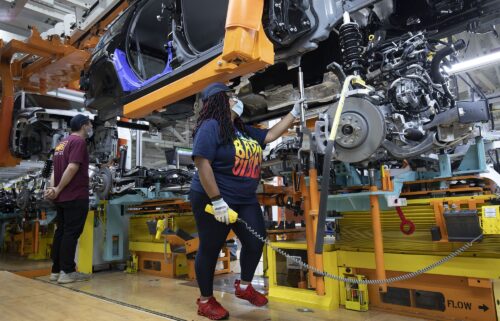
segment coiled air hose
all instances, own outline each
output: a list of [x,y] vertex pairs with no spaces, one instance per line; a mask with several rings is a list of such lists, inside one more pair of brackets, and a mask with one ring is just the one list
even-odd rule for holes
[[[395,277],[384,279],[361,279],[347,278],[339,276],[320,270],[313,266],[309,265],[296,257],[289,254],[280,248],[273,246],[270,240],[262,236],[256,231],[246,222],[238,217],[237,222],[243,224],[248,231],[255,237],[268,246],[274,251],[282,255],[302,267],[313,272],[317,275],[343,282],[349,283],[360,284],[375,285],[386,284],[408,280],[418,276],[427,272],[449,261],[460,254],[464,252],[469,248],[477,241],[482,238],[482,234],[478,236],[471,241],[466,243],[458,249],[438,261],[416,271],[408,273]],[[319,235],[319,228],[318,233]]]

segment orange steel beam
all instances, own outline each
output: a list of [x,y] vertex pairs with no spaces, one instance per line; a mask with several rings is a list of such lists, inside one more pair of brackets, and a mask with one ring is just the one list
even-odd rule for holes
[[[311,209],[309,214],[311,217],[312,229],[313,235],[312,239],[316,241],[317,229],[317,222],[319,210],[319,197],[317,177],[317,170],[314,168],[309,170],[309,177],[310,199],[310,203]],[[316,293],[321,296],[325,295],[325,291],[324,278],[320,276],[316,277]],[[315,267],[321,271],[324,269],[323,262],[323,254],[315,254]],[[315,247],[313,243],[311,250],[314,250]]]
[[[311,201],[310,200],[310,192],[306,184],[305,177],[302,175],[300,178],[300,188],[303,200],[303,208],[306,227],[306,236],[307,252],[308,264],[315,265],[315,261],[314,244],[315,236],[313,232],[313,228],[312,217],[310,214]],[[308,277],[310,284],[311,288],[316,288],[317,284],[317,280],[312,270],[308,270]]]
[[22,70],[22,76],[24,79],[28,78],[35,73],[40,69],[46,67],[52,63],[52,61],[51,57],[45,57],[41,59],[38,59],[36,62],[32,63]]
[[39,220],[36,220],[34,223],[33,242],[33,246],[32,244],[33,250],[31,251],[35,254],[37,254],[39,250],[39,238],[40,224]]
[[441,240],[438,242],[448,242],[448,235],[446,225],[444,221],[444,204],[442,200],[440,201],[432,201],[431,204],[433,206],[435,218],[436,225],[440,228],[441,236]]
[[10,60],[6,61],[5,58],[0,56],[0,77],[2,80],[2,97],[0,115],[0,167],[7,166],[14,166],[19,164],[20,160],[12,156],[9,149],[9,141],[12,122],[12,116],[14,101],[14,86],[10,71]]
[[[43,40],[37,30],[33,28],[31,36],[25,41],[11,40],[7,45],[0,41],[0,76],[2,83],[2,96],[0,114],[0,167],[13,166],[19,164],[20,160],[12,156],[9,149],[9,143],[13,117],[14,93],[16,89],[30,90],[37,92],[43,92],[60,87],[79,78],[80,71],[90,54],[65,44],[57,37],[53,37],[49,40]],[[26,61],[25,57],[13,62],[13,56],[18,53],[29,55],[38,59],[25,67],[19,61]]]
[[213,82],[226,82],[236,77],[260,70],[274,63],[274,49],[272,44],[266,36],[262,24],[262,19],[264,0],[230,0],[228,8],[223,53],[196,71],[185,77],[152,92],[125,105],[123,113],[126,118],[141,118],[156,110],[161,109],[170,104],[197,93]]
[[[377,279],[381,280],[386,279],[386,275],[384,259],[383,238],[382,233],[381,216],[378,195],[370,195],[371,212],[372,220],[372,225],[374,241],[374,247],[376,266],[376,271]],[[387,283],[377,285],[380,293],[387,293]],[[370,187],[370,192],[376,192],[378,186],[374,185]]]

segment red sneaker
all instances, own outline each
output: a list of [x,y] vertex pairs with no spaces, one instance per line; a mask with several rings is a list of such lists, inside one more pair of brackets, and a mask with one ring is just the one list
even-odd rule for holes
[[200,299],[197,300],[198,310],[198,315],[206,317],[212,320],[220,320],[227,319],[229,316],[229,312],[222,307],[216,300],[214,297],[212,297],[205,303],[200,302]]
[[235,285],[235,293],[236,297],[249,301],[252,304],[256,306],[261,307],[267,304],[268,303],[268,299],[262,294],[255,290],[251,284],[248,284],[247,288],[243,291],[240,286],[241,281],[239,280],[235,280],[234,287]]

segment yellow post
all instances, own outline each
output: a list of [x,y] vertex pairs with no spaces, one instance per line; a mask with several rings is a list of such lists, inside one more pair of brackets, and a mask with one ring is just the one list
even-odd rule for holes
[[[271,302],[281,302],[300,306],[313,309],[332,310],[338,308],[340,303],[340,293],[339,291],[340,283],[334,279],[325,278],[325,295],[318,295],[314,290],[290,287],[282,285],[278,285],[277,274],[277,263],[276,256],[281,255],[276,253],[267,245],[268,262],[269,266],[268,274],[269,278],[269,298]],[[333,246],[325,246],[324,259],[324,270],[334,275],[339,275],[338,270],[337,251],[334,251]],[[298,250],[307,251],[307,244],[302,242],[273,242],[273,245],[284,250]]]
[[91,274],[93,265],[93,243],[94,221],[94,211],[89,211],[87,217],[82,234],[79,239],[78,246],[78,253],[77,266],[79,272],[84,273]]

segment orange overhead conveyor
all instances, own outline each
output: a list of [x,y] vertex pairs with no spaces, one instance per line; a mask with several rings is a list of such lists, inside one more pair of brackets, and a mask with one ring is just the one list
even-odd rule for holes
[[26,41],[12,40],[5,44],[0,39],[0,76],[2,84],[2,95],[0,111],[0,167],[15,166],[21,161],[10,154],[9,144],[13,115],[14,94],[16,90],[26,90],[32,92],[43,93],[61,87],[67,86],[79,79],[81,70],[90,56],[87,51],[79,50],[67,44],[58,37],[54,36],[47,40],[42,39],[38,31],[33,28],[30,36]]

